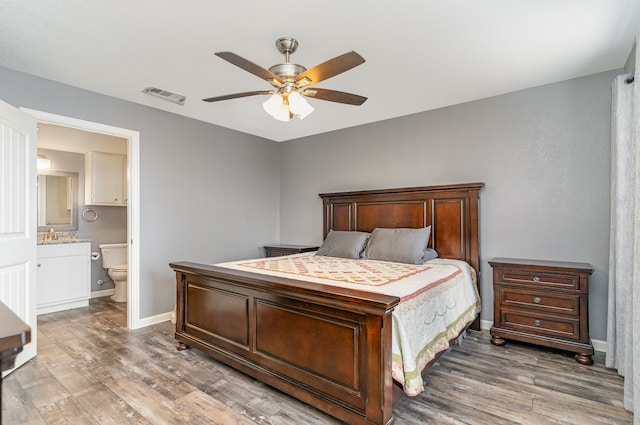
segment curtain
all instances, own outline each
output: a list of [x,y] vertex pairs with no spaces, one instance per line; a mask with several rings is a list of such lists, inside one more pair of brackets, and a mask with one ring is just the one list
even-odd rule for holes
[[[632,75],[617,76],[613,83],[612,101],[611,180],[611,213],[607,342],[606,366],[617,369],[619,374],[624,377],[624,403],[625,409],[632,411],[640,406],[640,150],[637,145],[640,138],[640,82],[636,74],[634,82],[629,82],[635,77]],[[640,425],[640,415],[634,415],[634,425]],[[640,58],[637,54],[635,66],[640,66]]]

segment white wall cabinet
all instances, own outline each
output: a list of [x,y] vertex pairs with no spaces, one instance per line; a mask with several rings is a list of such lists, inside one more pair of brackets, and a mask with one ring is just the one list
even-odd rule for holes
[[87,306],[90,296],[90,284],[91,274],[90,260],[90,242],[78,242],[76,243],[62,243],[37,245],[37,314],[42,314]]
[[91,205],[114,206],[126,206],[127,202],[127,165],[126,156],[108,153],[96,152],[87,152],[85,155],[85,205]]

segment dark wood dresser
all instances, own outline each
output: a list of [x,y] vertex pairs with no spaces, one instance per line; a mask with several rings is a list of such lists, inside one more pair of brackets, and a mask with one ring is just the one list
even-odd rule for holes
[[276,245],[268,245],[264,246],[266,257],[274,257],[306,252],[318,250],[318,246],[297,245],[283,244]]
[[588,280],[594,269],[589,263],[580,263],[500,258],[495,258],[488,262],[493,269],[494,307],[494,322],[490,331],[492,344],[500,346],[505,345],[505,338],[569,351],[577,353],[575,361],[587,365],[592,365],[593,346],[590,339],[588,327]]

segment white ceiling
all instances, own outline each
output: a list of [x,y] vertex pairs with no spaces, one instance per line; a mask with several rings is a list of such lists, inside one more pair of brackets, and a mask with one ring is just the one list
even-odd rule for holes
[[[248,0],[218,1],[107,0],[0,0],[0,66],[2,66],[277,141],[283,141],[424,111],[622,67],[632,48],[636,32],[640,27],[640,0],[399,0],[327,0],[315,3]],[[213,55],[218,51],[231,51],[265,68],[284,60],[273,44],[280,36],[291,36],[300,41],[298,51],[292,55],[292,61],[309,68],[353,49],[365,58],[367,62],[345,73],[319,83],[317,87],[349,92],[369,97],[361,107],[310,99],[316,111],[303,121],[279,122],[267,115],[261,107],[267,96],[255,96],[213,103],[202,102],[202,98],[254,90],[268,90],[272,87],[261,79]],[[188,96],[183,107],[141,93],[146,86],[154,86]]]

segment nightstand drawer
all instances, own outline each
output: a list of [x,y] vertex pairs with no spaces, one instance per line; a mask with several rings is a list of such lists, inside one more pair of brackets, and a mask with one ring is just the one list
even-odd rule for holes
[[532,271],[514,270],[504,269],[500,271],[500,283],[505,284],[533,286],[537,288],[552,288],[558,290],[580,291],[580,281],[579,276],[550,273],[543,273]]
[[529,315],[522,312],[504,309],[502,312],[502,322],[501,327],[516,330],[532,334],[549,336],[565,340],[580,340],[580,324],[578,320],[573,320],[569,318],[564,318],[541,315]]
[[580,297],[576,295],[565,295],[552,293],[548,293],[543,291],[534,291],[514,289],[509,287],[500,287],[501,306],[504,308],[515,309],[522,309],[527,311],[551,314],[558,314],[578,318],[580,314]]

